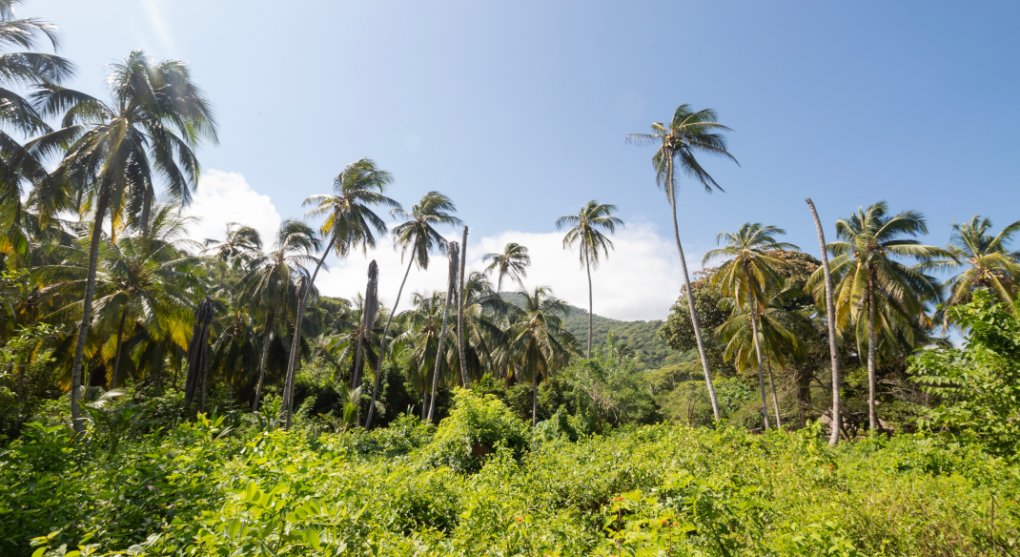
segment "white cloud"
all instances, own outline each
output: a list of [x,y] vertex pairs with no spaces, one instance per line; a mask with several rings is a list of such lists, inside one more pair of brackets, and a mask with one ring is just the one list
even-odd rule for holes
[[[599,315],[626,320],[665,318],[682,282],[673,241],[660,236],[651,225],[636,223],[621,230],[612,238],[616,248],[593,272],[594,312]],[[489,237],[469,237],[468,271],[483,269],[482,257],[485,253],[501,251],[506,243],[513,241],[528,246],[532,261],[525,284],[529,288],[539,285],[551,286],[554,295],[576,306],[587,308],[587,278],[575,252],[562,249],[562,232],[541,233],[508,231]],[[388,241],[365,255],[357,254],[342,262],[331,261],[332,267],[320,275],[317,284],[321,292],[328,295],[351,297],[364,290],[368,260],[375,259],[380,267],[380,295],[385,303],[392,303],[407,265]],[[405,308],[411,292],[441,290],[445,288],[446,261],[433,256],[433,261],[426,272],[413,268],[400,305]],[[699,268],[700,254],[688,253],[688,260],[692,273]]]
[[[674,244],[670,238],[663,237],[648,223],[631,223],[612,237],[615,248],[593,272],[594,313],[623,320],[665,319],[682,283]],[[268,249],[282,220],[270,196],[256,192],[239,173],[209,170],[203,173],[198,190],[186,213],[200,219],[191,229],[191,237],[199,241],[209,238],[223,239],[227,223],[236,222],[251,226],[259,231]],[[578,307],[586,308],[588,297],[586,276],[575,251],[562,249],[562,232],[530,232],[506,231],[493,236],[482,237],[470,236],[468,244],[468,271],[481,271],[484,266],[482,258],[485,253],[499,252],[507,242],[521,243],[529,248],[532,261],[525,284],[529,288],[539,285],[550,286],[554,295]],[[356,253],[341,262],[332,257],[327,260],[329,268],[321,272],[316,282],[321,293],[333,296],[354,297],[365,289],[368,262],[375,258],[380,268],[380,296],[384,304],[392,304],[407,265],[387,235],[369,254]],[[447,264],[442,256],[434,255],[427,271],[412,269],[401,300],[401,308],[406,309],[412,293],[445,290]],[[687,253],[692,274],[699,268],[701,254]],[[459,233],[450,232],[449,239],[459,240]],[[505,291],[516,287],[511,284],[504,284]]]
[[210,169],[203,171],[197,190],[191,203],[184,213],[199,220],[190,227],[190,236],[200,242],[207,238],[224,239],[227,223],[237,222],[255,228],[261,236],[264,244],[267,248],[271,246],[281,221],[281,217],[269,196],[255,191],[240,173],[222,171]]

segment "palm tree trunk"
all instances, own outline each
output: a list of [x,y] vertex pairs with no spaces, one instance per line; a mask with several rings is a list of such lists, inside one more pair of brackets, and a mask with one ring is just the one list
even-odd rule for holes
[[757,316],[757,309],[752,309],[750,316],[751,322],[753,342],[756,354],[758,367],[758,375],[762,407],[762,412],[764,428],[766,430],[770,428],[770,424],[768,415],[766,391],[764,379],[763,361],[758,337]]
[[264,385],[267,367],[268,355],[273,336],[272,327],[272,315],[267,318],[265,329],[265,335],[259,366],[259,372],[252,409],[253,412],[258,411],[261,396]]
[[381,380],[384,362],[387,354],[387,336],[393,319],[397,312],[397,310],[405,284],[414,261],[417,245],[412,248],[409,260],[408,266],[399,288],[394,304],[383,329],[380,341],[380,347],[376,371],[370,403],[364,428],[368,429],[371,427],[378,395],[381,384]]
[[867,351],[868,391],[868,407],[869,429],[876,432],[880,427],[877,415],[876,400],[876,344],[875,319],[874,294],[874,287],[873,278],[869,276],[868,285],[867,301],[868,307],[868,346]]
[[532,426],[534,427],[537,423],[537,379],[538,375],[536,371],[533,370],[532,375]]
[[316,266],[309,280],[302,286],[295,317],[295,322],[285,379],[285,384],[283,396],[283,409],[285,416],[285,428],[289,428],[291,424],[293,411],[293,393],[296,371],[300,350],[301,330],[307,299],[314,285],[315,280],[326,259],[337,239],[335,232],[329,242],[324,247],[322,255],[317,262]]
[[587,357],[589,360],[592,356],[593,334],[593,300],[592,285],[590,261],[588,251],[584,250],[587,276],[589,299],[588,328]]
[[807,197],[806,202],[809,207],[816,229],[819,243],[825,288],[826,310],[826,316],[832,378],[832,419],[829,444],[834,445],[838,444],[841,422],[840,392],[841,382],[840,363],[837,349],[833,289],[823,227],[812,200]]
[[464,292],[465,286],[466,248],[468,236],[468,228],[465,224],[463,231],[460,257],[459,280],[459,285],[456,296],[458,309],[457,324],[457,332],[458,354],[462,383],[463,388],[468,388],[468,376],[464,345],[465,341],[464,334]]
[[127,309],[126,305],[122,312],[118,327],[116,342],[115,356],[112,376],[111,381],[111,387],[115,389],[120,387],[122,383],[122,380],[120,372],[120,365],[122,349],[122,337],[127,315]]
[[108,195],[107,188],[103,187],[98,197],[90,243],[89,264],[87,272],[82,318],[79,327],[74,356],[71,369],[71,404],[72,426],[76,434],[84,434],[85,426],[80,408],[82,373],[85,346],[92,317],[92,304],[95,293],[99,249],[102,233],[102,224],[108,205]]
[[773,400],[773,406],[776,422],[776,429],[782,429],[782,425],[777,393],[773,371],[770,363],[766,361],[766,368]]
[[672,161],[668,166],[667,192],[672,212],[672,218],[675,240],[678,250],[682,274],[694,333],[696,342],[715,421],[719,421],[720,417],[717,398],[715,393],[710,370],[704,346],[699,322],[688,271],[679,233],[676,201],[673,189],[673,178]]
[[446,333],[449,310],[457,283],[457,274],[459,262],[459,250],[456,242],[449,242],[447,247],[449,258],[448,287],[437,345],[437,350],[431,388],[431,392],[427,421],[433,421],[439,376],[442,368],[443,359],[443,350]]

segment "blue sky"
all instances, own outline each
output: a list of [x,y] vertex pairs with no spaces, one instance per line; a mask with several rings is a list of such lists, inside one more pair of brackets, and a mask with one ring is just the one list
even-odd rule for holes
[[[396,175],[391,194],[408,205],[432,188],[452,196],[482,248],[527,233],[533,242],[555,242],[553,220],[592,199],[616,204],[630,231],[620,247],[648,251],[646,259],[618,250],[596,276],[596,311],[627,318],[663,317],[680,281],[669,258],[669,214],[650,165],[651,148],[626,145],[624,134],[646,130],[652,121],[668,119],[679,103],[714,108],[731,128],[730,147],[741,166],[717,159],[705,162],[727,192],[708,195],[692,184],[681,182],[681,233],[694,256],[713,246],[716,234],[752,220],[782,226],[803,249],[818,251],[803,197],[813,196],[827,224],[859,207],[884,198],[893,210],[918,209],[928,216],[932,243],[945,243],[952,223],[983,213],[999,225],[1020,218],[1020,43],[1018,2],[887,2],[467,2],[222,2],[182,0],[28,0],[18,13],[41,16],[60,25],[64,53],[81,67],[75,86],[102,93],[105,65],[140,47],[158,58],[184,58],[216,107],[221,143],[199,151],[204,166],[232,185],[221,202],[254,217],[269,205],[282,217],[300,217],[303,198],[326,190],[343,165],[366,155]],[[582,304],[584,283],[572,254],[548,251],[547,270],[535,272],[571,302]],[[347,276],[339,263],[323,290],[346,294],[364,269],[352,261]],[[657,296],[631,300],[620,292],[628,272]],[[201,213],[214,221],[219,212],[207,199]],[[229,191],[248,192],[231,203]]]

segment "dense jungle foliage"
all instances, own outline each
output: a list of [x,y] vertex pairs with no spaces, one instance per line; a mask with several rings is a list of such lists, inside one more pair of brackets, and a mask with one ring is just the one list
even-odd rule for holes
[[[14,15],[17,0],[0,0],[0,556],[111,555],[1020,555],[1020,254],[1009,247],[1020,221],[998,228],[980,215],[953,226],[951,237],[929,245],[926,217],[877,202],[836,220],[831,242],[811,200],[806,200],[819,237],[818,259],[785,240],[782,228],[753,221],[720,236],[691,281],[677,226],[673,230],[684,286],[664,321],[621,322],[593,315],[593,270],[614,252],[613,236],[623,224],[616,206],[592,200],[554,222],[588,286],[588,308],[570,307],[546,287],[526,284],[529,248],[516,243],[468,261],[467,229],[450,197],[432,190],[407,209],[393,197],[395,177],[367,157],[342,167],[328,192],[305,199],[309,220],[285,220],[271,238],[242,223],[231,223],[219,239],[196,238],[184,212],[201,174],[197,150],[218,137],[212,106],[180,60],[155,61],[138,50],[110,67],[107,96],[95,96],[65,87],[75,65],[56,53],[56,28],[46,21]],[[653,148],[653,174],[676,226],[679,181],[721,190],[701,161],[710,155],[735,162],[716,112],[682,104],[669,119],[626,139]],[[364,290],[352,299],[319,296],[315,280],[329,261],[390,244],[402,254],[403,268],[365,268]],[[431,266],[444,268],[448,284],[441,292],[412,292],[407,278]],[[379,275],[404,277],[397,292],[379,293]]]

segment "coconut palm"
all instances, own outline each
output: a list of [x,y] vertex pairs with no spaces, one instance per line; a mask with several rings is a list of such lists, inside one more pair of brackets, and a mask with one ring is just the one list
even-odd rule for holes
[[[55,51],[58,46],[55,26],[38,18],[16,18],[12,10],[19,0],[0,0],[0,229],[13,228],[21,210],[22,196],[21,185],[24,180],[39,181],[47,174],[42,164],[25,150],[14,134],[31,135],[51,130],[31,101],[18,94],[17,89],[33,88],[42,83],[59,83],[73,73],[74,65],[58,55],[34,51],[42,39],[48,41]],[[0,236],[0,254],[21,251],[26,247],[23,236]]]
[[288,219],[281,224],[273,250],[257,259],[242,281],[242,298],[250,303],[253,311],[262,317],[262,350],[252,411],[257,411],[265,382],[269,350],[276,330],[284,328],[296,303],[299,291],[310,279],[308,267],[317,260],[311,255],[319,249],[320,242],[314,230],[303,222]]
[[258,232],[254,228],[236,223],[228,223],[224,240],[220,241],[212,239],[206,239],[204,243],[206,253],[210,253],[220,261],[222,265],[220,273],[218,288],[223,289],[226,272],[228,268],[242,266],[251,262],[258,258],[262,251],[262,241]]
[[718,400],[715,394],[701,332],[678,226],[676,197],[677,191],[676,170],[687,174],[703,186],[707,192],[723,189],[701,164],[697,157],[704,153],[722,156],[732,161],[737,160],[728,152],[725,139],[721,133],[731,129],[719,123],[716,113],[710,109],[694,111],[686,103],[677,108],[669,125],[659,122],[653,123],[651,133],[629,134],[628,140],[635,143],[657,143],[659,147],[652,159],[658,186],[664,190],[672,213],[674,236],[678,251],[687,299],[696,341],[715,420],[719,420]]
[[109,105],[96,98],[52,84],[43,84],[35,99],[44,114],[63,114],[62,128],[43,135],[27,144],[28,151],[40,157],[63,152],[63,158],[50,175],[33,192],[33,201],[43,215],[50,215],[62,209],[73,208],[92,215],[90,258],[82,315],[71,372],[72,416],[76,431],[83,432],[79,404],[82,364],[95,290],[95,275],[104,224],[109,220],[112,240],[126,224],[134,223],[145,231],[155,197],[154,183],[161,178],[169,197],[185,206],[190,200],[191,190],[197,185],[200,169],[193,149],[203,138],[216,139],[215,124],[210,107],[201,92],[195,85],[185,64],[174,60],[153,63],[143,52],[133,51],[124,62],[113,65],[108,81],[115,101]]
[[427,418],[431,422],[434,418],[435,402],[437,393],[438,381],[442,368],[442,361],[444,342],[447,335],[447,321],[450,307],[455,301],[456,292],[458,288],[459,256],[459,246],[457,242],[448,242],[447,249],[449,262],[448,271],[448,284],[446,298],[444,303],[435,365],[433,367],[433,374],[430,401]]
[[608,251],[614,247],[608,235],[614,233],[617,226],[623,226],[623,220],[613,215],[616,207],[610,204],[601,204],[593,199],[583,206],[577,215],[568,215],[560,217],[556,222],[557,229],[570,226],[563,240],[563,248],[568,248],[578,244],[580,263],[586,267],[589,296],[587,354],[588,359],[592,357],[593,329],[593,301],[591,269],[597,266],[601,257],[608,256]]
[[1009,251],[1009,245],[1014,236],[1020,229],[1020,221],[1012,222],[995,235],[991,233],[992,223],[989,219],[975,216],[965,224],[954,224],[948,251],[951,257],[946,263],[949,268],[961,270],[946,283],[950,294],[946,306],[953,306],[968,303],[974,290],[984,288],[991,290],[1008,309],[1015,311],[1014,301],[1020,291],[1020,251]]
[[537,424],[537,390],[540,379],[545,380],[568,363],[576,342],[572,335],[563,328],[562,319],[568,311],[568,306],[562,301],[553,297],[548,287],[538,287],[531,291],[521,290],[517,295],[522,301],[522,305],[512,311],[510,330],[510,348],[513,354],[514,366],[518,374],[531,381],[532,389],[532,424]]
[[826,313],[827,333],[830,357],[832,392],[831,423],[829,444],[834,446],[838,443],[842,418],[840,400],[841,374],[839,357],[837,347],[837,331],[835,319],[834,289],[823,227],[812,199],[807,197],[806,201],[815,226],[819,244],[821,260],[820,275],[817,280],[821,281],[824,294]]
[[399,203],[383,194],[385,187],[392,182],[391,174],[378,168],[371,159],[360,159],[346,167],[334,180],[334,193],[311,196],[304,201],[305,206],[312,206],[308,216],[326,216],[319,232],[329,239],[310,276],[299,296],[286,374],[283,401],[283,410],[285,414],[285,428],[290,426],[293,409],[293,387],[300,350],[301,330],[305,308],[310,290],[329,253],[333,251],[339,257],[346,257],[351,251],[359,248],[364,252],[376,245],[375,234],[384,234],[387,229],[385,221],[372,210],[373,206],[386,206],[394,209],[399,208]]
[[407,255],[408,265],[400,285],[394,304],[386,321],[380,341],[380,348],[370,405],[366,419],[366,428],[371,427],[382,376],[382,367],[386,357],[386,343],[392,321],[397,312],[402,293],[411,269],[416,264],[422,270],[427,269],[432,251],[436,249],[445,250],[448,241],[437,231],[436,226],[455,226],[461,224],[461,220],[452,214],[456,209],[454,203],[446,196],[436,191],[430,191],[408,212],[398,209],[393,210],[393,216],[406,220],[392,230],[397,247],[401,247],[402,259]]
[[704,257],[705,264],[722,257],[729,258],[711,275],[710,282],[719,287],[722,295],[732,299],[737,307],[747,311],[757,362],[764,428],[770,428],[768,415],[764,376],[764,363],[759,332],[760,319],[769,299],[776,295],[783,285],[783,280],[776,270],[785,265],[784,261],[768,253],[773,250],[798,249],[792,244],[778,241],[775,237],[786,232],[774,226],[757,223],[746,223],[735,233],[723,233],[718,236],[717,243],[726,243],[723,247],[711,250]]
[[[860,354],[861,339],[866,339],[867,351],[869,426],[874,431],[880,427],[876,405],[876,351],[880,332],[891,342],[898,342],[898,334],[911,342],[928,303],[940,301],[942,293],[938,282],[924,272],[924,263],[947,255],[946,251],[938,247],[922,244],[913,237],[927,233],[924,216],[911,210],[890,216],[885,202],[878,202],[836,223],[837,241],[830,243],[827,250],[835,256],[830,265],[834,279],[835,311],[836,324],[842,331],[854,326]],[[809,283],[818,301],[822,298],[821,276],[817,270]]]
[[483,261],[490,262],[485,269],[485,273],[497,273],[497,280],[496,291],[501,292],[504,277],[510,277],[519,287],[523,288],[523,280],[526,276],[527,267],[531,266],[531,261],[527,247],[517,243],[511,242],[506,244],[502,253],[488,253],[483,256]]

